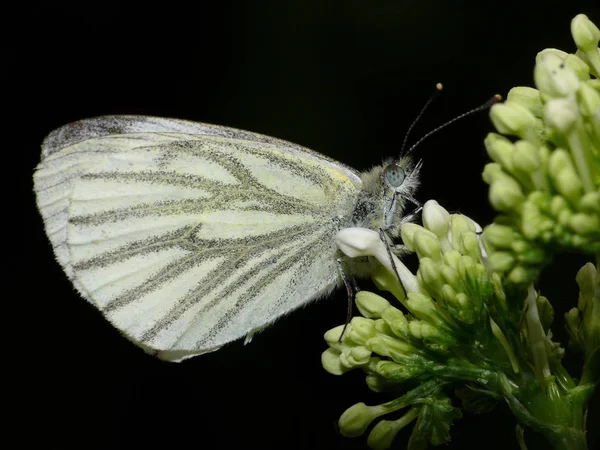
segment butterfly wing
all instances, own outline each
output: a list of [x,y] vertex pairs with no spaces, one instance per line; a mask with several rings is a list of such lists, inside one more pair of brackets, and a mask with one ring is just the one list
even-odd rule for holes
[[224,344],[263,328],[284,314],[331,291],[338,282],[333,237],[341,224],[349,221],[361,184],[358,173],[321,155],[291,143],[240,130],[170,119],[132,116],[108,116],[76,122],[53,131],[44,142],[41,160],[34,177],[37,202],[57,259],[79,292],[132,341],[163,359],[175,361],[217,349]]

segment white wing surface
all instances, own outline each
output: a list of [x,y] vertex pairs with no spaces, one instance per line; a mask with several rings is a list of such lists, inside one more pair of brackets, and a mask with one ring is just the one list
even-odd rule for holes
[[339,228],[349,223],[361,183],[359,175],[351,169],[314,152],[291,143],[244,131],[178,120],[136,116],[109,116],[75,122],[52,132],[43,143],[42,159],[34,176],[37,203],[57,259],[80,293],[132,341],[163,359],[175,361],[214,350],[267,325],[288,312],[331,291],[338,284],[333,237]]

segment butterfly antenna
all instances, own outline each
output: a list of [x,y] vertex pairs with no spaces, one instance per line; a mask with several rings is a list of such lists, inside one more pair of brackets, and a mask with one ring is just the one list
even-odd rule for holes
[[452,124],[466,117],[479,112],[485,110],[489,109],[492,105],[502,100],[502,95],[497,94],[483,104],[460,115],[437,127],[426,134],[410,147],[406,153],[407,154],[411,153],[414,149],[420,145],[424,140],[443,129]]
[[441,83],[437,83],[435,87],[435,91],[429,98],[421,110],[408,129],[405,135],[404,140],[400,152],[402,155],[405,148],[409,137],[413,129],[428,108],[431,104],[439,95],[443,89],[443,85]]

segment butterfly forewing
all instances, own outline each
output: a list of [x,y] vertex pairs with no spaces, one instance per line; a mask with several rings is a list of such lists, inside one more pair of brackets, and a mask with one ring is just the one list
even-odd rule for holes
[[35,174],[36,199],[57,258],[81,295],[97,306],[114,325],[139,345],[165,359],[177,360],[212,350],[270,324],[280,316],[332,290],[338,282],[333,237],[340,227],[349,226],[361,183],[359,175],[347,167],[300,146],[245,131],[171,119],[126,116],[91,119],[70,124],[53,132],[44,143],[43,158]]

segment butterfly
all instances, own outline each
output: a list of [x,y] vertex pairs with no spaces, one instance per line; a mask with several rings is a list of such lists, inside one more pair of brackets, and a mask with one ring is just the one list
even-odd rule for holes
[[217,349],[231,341],[252,335],[291,311],[328,294],[342,284],[343,274],[364,275],[370,263],[367,259],[342,260],[334,238],[339,231],[353,226],[384,231],[392,240],[398,236],[403,212],[418,187],[420,163],[415,164],[408,155],[387,161],[363,173],[299,145],[247,131],[175,119],[140,116],[105,116],[73,122],[50,133],[42,144],[42,158],[34,173],[35,198],[58,263],[81,295],[101,311],[110,322],[138,346],[164,360],[178,361]]

